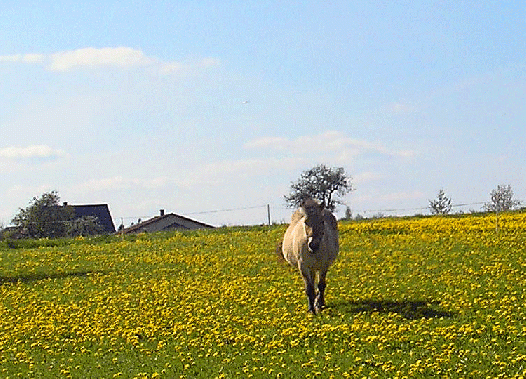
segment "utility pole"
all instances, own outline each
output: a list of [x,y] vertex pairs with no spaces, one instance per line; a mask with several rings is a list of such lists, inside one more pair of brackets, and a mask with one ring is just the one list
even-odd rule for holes
[[267,204],[267,208],[268,220],[268,225],[271,226],[271,217],[270,208],[270,204]]

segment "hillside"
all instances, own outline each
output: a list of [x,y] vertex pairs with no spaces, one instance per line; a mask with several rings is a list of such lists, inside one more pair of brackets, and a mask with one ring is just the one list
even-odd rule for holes
[[327,308],[318,316],[307,315],[302,280],[295,270],[278,262],[273,252],[285,226],[224,229],[117,237],[34,242],[26,247],[3,245],[0,255],[0,377],[147,378],[322,377],[498,377],[517,377],[526,374],[526,320],[524,281],[526,277],[525,241],[526,213],[501,215],[497,232],[494,215],[370,220],[340,223],[341,256],[328,273]]

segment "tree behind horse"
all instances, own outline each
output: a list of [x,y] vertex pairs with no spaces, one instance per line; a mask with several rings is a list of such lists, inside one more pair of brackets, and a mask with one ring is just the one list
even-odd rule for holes
[[298,268],[303,278],[305,285],[305,292],[308,298],[308,311],[314,314],[325,306],[326,275],[329,268],[338,256],[339,248],[339,241],[337,220],[332,213],[321,204],[312,199],[306,199],[291,217],[291,222],[286,231],[281,248],[281,252],[285,260],[294,267]]

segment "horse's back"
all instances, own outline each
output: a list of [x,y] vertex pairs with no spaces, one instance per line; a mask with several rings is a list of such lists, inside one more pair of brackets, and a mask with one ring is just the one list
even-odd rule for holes
[[288,263],[300,269],[304,265],[320,270],[326,270],[334,262],[338,255],[339,251],[339,245],[338,224],[334,215],[329,210],[323,210],[323,216],[325,224],[325,232],[321,248],[316,254],[309,253],[308,249],[307,238],[305,234],[305,213],[300,209],[295,211],[291,218],[291,222],[286,230],[282,246],[282,250],[283,256]]

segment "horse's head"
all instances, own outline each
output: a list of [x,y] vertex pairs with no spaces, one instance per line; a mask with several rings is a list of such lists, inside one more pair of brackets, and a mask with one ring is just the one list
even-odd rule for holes
[[323,203],[319,203],[312,199],[308,199],[302,202],[301,207],[304,211],[305,217],[305,229],[308,242],[308,248],[311,253],[316,253],[318,250],[325,232],[325,224],[323,215],[324,205]]

